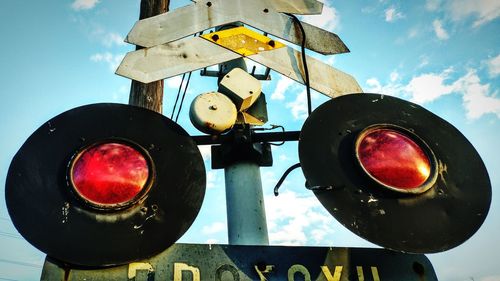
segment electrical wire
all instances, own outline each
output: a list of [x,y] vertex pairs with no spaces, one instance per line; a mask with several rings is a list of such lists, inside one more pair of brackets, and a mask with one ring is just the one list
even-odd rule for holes
[[[284,134],[285,130],[284,126],[280,125],[276,125],[270,124],[271,128],[256,128],[252,130],[255,131],[268,131],[273,130],[279,128],[281,129]],[[283,141],[279,143],[275,143],[269,142],[270,145],[276,146],[280,146],[284,144],[285,143],[284,139]]]
[[[180,103],[178,111],[176,116],[175,120],[176,124],[180,113],[181,112],[184,99],[189,85],[192,72],[189,72],[185,88],[184,89],[183,95]],[[182,77],[181,83],[180,83],[177,95],[172,112],[171,117],[172,121],[178,101],[186,73],[184,73]],[[194,35],[194,37],[201,36],[203,33],[203,31],[202,31]],[[197,2],[193,1],[191,2],[195,2],[196,3]]]
[[185,74],[186,74],[185,72],[182,76],[181,83],[180,83],[178,91],[174,105],[171,115],[171,118],[169,119],[173,119],[174,113],[177,106],[178,100],[180,96],[180,91],[181,93],[183,82],[184,82]]
[[300,163],[296,163],[287,169],[279,180],[275,187],[274,188],[274,195],[277,196],[279,195],[279,191],[278,191],[280,187],[290,172],[296,169],[297,168],[301,167],[301,165]]
[[[301,49],[301,53],[302,61],[304,68],[305,81],[307,98],[307,103],[308,115],[310,115],[312,111],[311,91],[308,67],[307,64],[305,49],[306,40],[306,36],[305,31],[299,19],[294,15],[290,13],[285,13],[289,16],[297,23],[301,31],[302,36]],[[279,194],[278,190],[290,172],[297,168],[301,166],[300,163],[297,163],[288,168],[284,173],[274,188],[274,193],[277,197]]]
[[175,121],[177,123],[178,118],[180,113],[181,112],[184,100],[189,85],[192,72],[189,72],[186,85],[184,89],[183,95],[181,100]]
[[299,19],[294,15],[289,13],[285,13],[294,19],[294,20],[298,25],[301,31],[302,36],[301,49],[301,54],[302,60],[304,67],[305,82],[306,88],[307,97],[308,115],[310,115],[312,111],[312,105],[311,96],[310,83],[309,74],[306,57],[305,48],[306,40],[306,36],[305,31]]

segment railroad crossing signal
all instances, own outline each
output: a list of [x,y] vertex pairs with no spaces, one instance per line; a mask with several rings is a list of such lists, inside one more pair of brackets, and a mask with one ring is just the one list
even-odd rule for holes
[[375,94],[358,94],[335,98],[318,107],[304,123],[299,142],[299,159],[308,185],[326,209],[341,223],[355,234],[386,248],[405,252],[422,253],[441,252],[462,244],[477,231],[486,218],[491,202],[491,186],[485,166],[476,150],[460,132],[446,121],[417,105],[394,97]]
[[13,158],[6,180],[6,202],[11,219],[21,235],[34,246],[54,258],[71,264],[89,266],[116,265],[150,257],[169,247],[185,233],[198,214],[204,197],[205,189],[205,171],[201,154],[190,136],[177,124],[160,114],[134,106],[115,104],[95,104],[72,109],[53,118],[44,124],[30,136]]
[[[167,118],[149,111],[126,105],[99,104],[72,109],[48,121],[29,138],[13,159],[6,182],[6,195],[9,212],[16,227],[29,242],[52,257],[69,264],[92,266],[114,265],[149,258],[170,247],[189,227],[200,209],[205,189],[205,173],[202,159],[194,141],[182,128]],[[306,121],[300,134],[299,145],[300,162],[309,187],[332,215],[357,235],[387,248],[401,251],[422,253],[444,251],[460,244],[473,235],[485,219],[491,200],[491,187],[485,167],[477,153],[467,140],[451,125],[420,107],[399,99],[370,94],[360,94],[361,88],[353,77],[309,56],[305,56],[311,76],[310,86],[332,99],[314,111]],[[309,0],[293,5],[284,0],[260,0],[251,2],[242,0],[204,0],[163,15],[139,21],[127,37],[127,41],[146,48],[127,54],[117,71],[121,75],[146,83],[245,57],[305,84],[306,73],[302,58],[304,54],[247,29],[225,31],[199,37],[185,38],[198,32],[229,23],[241,22],[294,44],[300,44],[305,35],[305,47],[321,54],[335,54],[349,51],[336,34],[302,23],[304,35],[292,18],[279,12],[318,13],[321,8],[317,1]],[[243,35],[255,41],[257,48],[242,50],[241,45],[222,42],[229,31],[236,41]],[[57,231],[47,234],[46,228]],[[424,272],[417,266],[416,272]]]

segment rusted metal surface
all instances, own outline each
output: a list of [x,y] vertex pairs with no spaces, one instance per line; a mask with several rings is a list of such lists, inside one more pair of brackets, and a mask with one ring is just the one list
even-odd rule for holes
[[[184,73],[224,62],[241,57],[241,55],[219,46],[207,40],[197,37],[184,39],[171,43],[131,52],[126,55],[116,72],[119,75],[146,83],[175,76]],[[346,94],[362,92],[361,88],[357,82],[352,76],[334,68],[314,58],[307,56],[310,78],[310,84],[312,88],[329,97],[334,97]],[[303,75],[304,71],[300,52],[288,47],[263,52],[246,57],[270,68],[304,85]]]
[[[302,41],[302,35],[298,26],[291,17],[277,12],[264,0],[255,1],[235,0],[204,0],[192,5],[185,6],[168,13],[138,21],[128,35],[126,41],[130,43],[145,47],[150,47],[175,41],[184,37],[215,27],[236,22],[241,22],[295,44],[300,45]],[[305,47],[322,54],[335,54],[349,51],[339,37],[335,34],[306,23],[302,23],[306,36],[306,42]]]
[[[173,246],[151,259],[117,267],[98,269],[78,269],[61,266],[49,258],[45,261],[41,281],[53,281],[100,280],[117,281],[134,280],[138,281],[181,280],[238,280],[242,281],[255,280],[315,280],[352,281],[407,281],[438,280],[430,262],[424,255],[403,254],[382,249],[355,248],[252,246],[212,245],[188,244],[174,244]],[[65,270],[67,279],[64,280]]]

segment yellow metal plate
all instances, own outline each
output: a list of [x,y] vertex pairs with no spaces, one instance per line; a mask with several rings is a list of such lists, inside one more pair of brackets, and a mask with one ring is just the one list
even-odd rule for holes
[[285,47],[285,45],[281,43],[247,28],[243,27],[234,28],[216,32],[203,35],[201,37],[237,53],[243,56],[248,56],[262,52]]

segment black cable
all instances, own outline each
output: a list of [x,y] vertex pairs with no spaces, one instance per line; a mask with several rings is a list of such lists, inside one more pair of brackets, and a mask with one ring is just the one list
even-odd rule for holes
[[181,80],[181,83],[180,83],[177,95],[174,105],[171,115],[171,118],[169,119],[173,119],[174,114],[177,104],[180,94],[184,80],[185,76],[185,73],[184,73]]
[[298,24],[302,34],[301,51],[301,55],[304,67],[305,80],[307,97],[308,113],[308,115],[310,115],[312,111],[312,105],[311,96],[310,85],[309,74],[306,57],[305,51],[306,37],[305,31],[299,19],[294,15],[289,13],[285,13],[289,16],[292,17],[297,24]]
[[[277,128],[281,128],[281,129],[283,133],[285,132],[285,128],[283,126],[279,125],[271,125],[272,128],[270,130],[276,129]],[[283,141],[279,143],[275,143],[269,142],[270,145],[276,146],[280,146],[284,144],[285,143],[284,139]]]
[[279,193],[278,191],[280,187],[290,172],[299,167],[301,167],[301,165],[300,163],[296,163],[287,169],[279,180],[275,187],[274,188],[274,195],[277,196],[279,195]]
[[[271,128],[255,128],[251,130],[256,131],[270,131],[279,128],[281,129],[284,134],[285,130],[284,126],[280,125],[276,125],[270,124]],[[267,142],[271,145],[276,146],[280,146],[284,144],[285,142],[284,140],[279,143],[277,143]]]
[[183,104],[186,93],[189,85],[192,72],[189,72],[186,85],[184,89],[183,95],[181,100],[175,121],[177,123],[178,118],[180,113],[182,109]]
[[[189,72],[188,79],[186,83],[186,84],[181,102],[179,106],[179,108],[175,121],[176,123],[178,119],[178,117],[182,108],[182,106],[187,89],[188,88],[192,72]],[[185,76],[186,73],[184,73],[182,77],[181,84],[180,84],[176,99],[172,112],[171,117],[172,121],[176,107],[180,94]],[[204,32],[205,31],[201,31],[201,32],[194,34],[194,37],[201,36]],[[197,2],[192,0],[190,0],[195,3]]]

